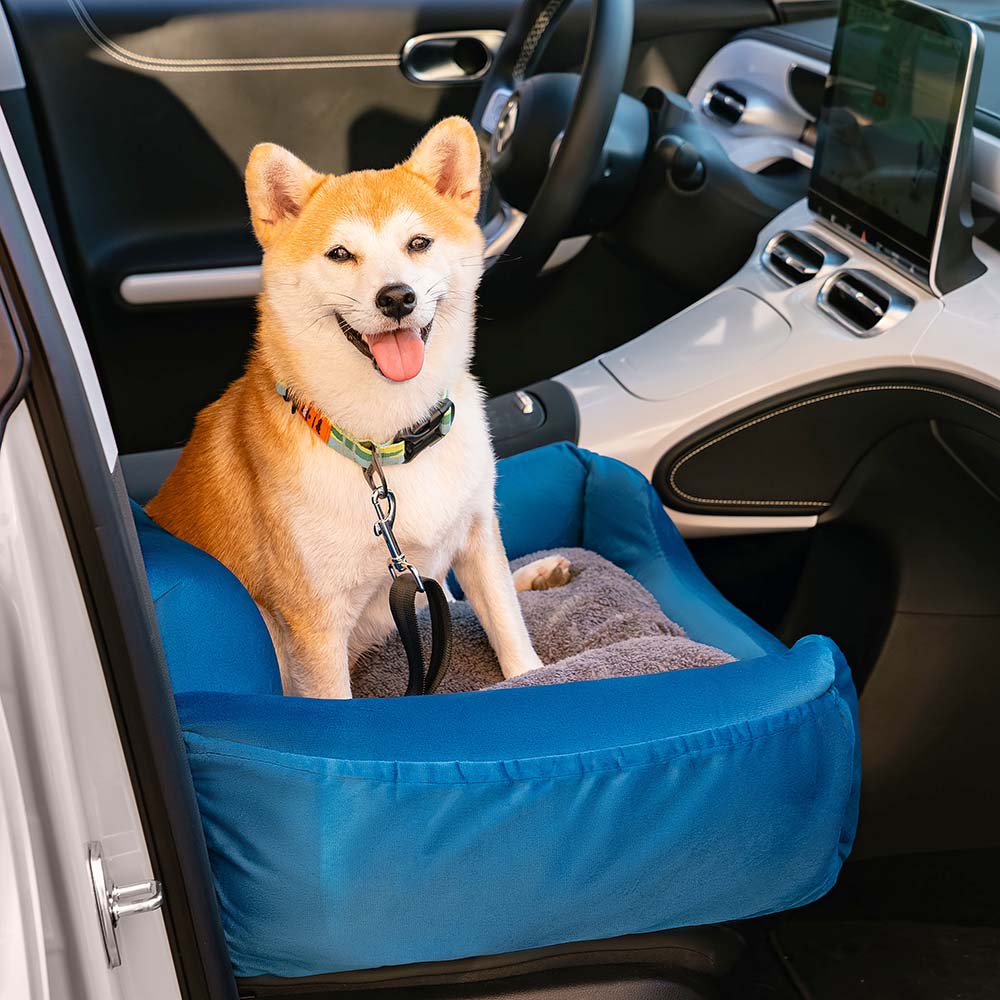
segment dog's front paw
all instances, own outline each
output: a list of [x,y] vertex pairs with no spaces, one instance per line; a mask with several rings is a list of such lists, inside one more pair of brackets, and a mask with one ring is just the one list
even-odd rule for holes
[[571,565],[568,559],[560,555],[554,555],[534,561],[514,572],[513,577],[515,588],[518,592],[533,590],[545,590],[563,586],[568,583],[571,577]]
[[501,663],[501,668],[505,679],[509,679],[522,675],[545,665],[533,650],[530,650],[530,655],[518,658],[514,663]]

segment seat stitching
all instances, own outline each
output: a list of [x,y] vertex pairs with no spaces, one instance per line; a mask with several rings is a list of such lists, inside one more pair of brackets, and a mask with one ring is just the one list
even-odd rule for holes
[[207,72],[310,69],[365,68],[396,66],[399,62],[399,55],[392,53],[266,57],[243,57],[200,59],[196,58],[169,58],[144,55],[121,46],[106,34],[96,23],[82,0],[66,0],[69,6],[86,35],[106,54],[117,61],[133,68],[165,72]]
[[790,404],[742,423],[710,439],[682,457],[672,466],[669,476],[669,484],[676,494],[692,503],[755,506],[803,506],[826,508],[831,505],[831,501],[805,500],[766,500],[706,498],[687,493],[677,484],[676,477],[681,467],[700,453],[740,432],[778,416],[821,401],[872,391],[895,390],[923,392],[948,398],[971,406],[995,418],[1000,419],[1000,413],[980,403],[950,391],[919,385],[878,384],[834,391]]

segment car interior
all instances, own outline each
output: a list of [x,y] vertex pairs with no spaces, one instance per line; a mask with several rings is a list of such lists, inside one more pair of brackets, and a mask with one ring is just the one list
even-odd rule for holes
[[[0,106],[85,334],[120,455],[111,475],[87,470],[84,452],[100,450],[66,350],[51,343],[33,299],[30,271],[7,246],[32,322],[26,340],[40,365],[37,406],[87,574],[116,711],[167,904],[168,934],[185,995],[216,998],[424,997],[625,998],[985,998],[1000,991],[1000,838],[992,775],[999,757],[1000,621],[1000,20],[995,4],[962,0],[934,5],[975,24],[952,92],[943,60],[962,46],[935,47],[929,103],[947,89],[952,128],[939,164],[932,139],[919,139],[920,169],[900,177],[857,136],[873,120],[835,114],[871,66],[875,107],[919,72],[921,55],[905,49],[890,66],[876,27],[840,37],[848,3],[862,22],[898,0],[726,0],[1,0]],[[435,120],[457,113],[473,121],[484,155],[486,270],[481,287],[474,371],[484,386],[500,476],[500,521],[511,558],[555,544],[586,544],[634,573],[692,635],[732,652],[747,699],[818,685],[811,721],[837,709],[853,736],[802,747],[690,791],[705,801],[673,848],[678,872],[717,870],[733,886],[703,891],[675,921],[569,923],[580,935],[426,957],[418,908],[386,903],[404,915],[377,949],[363,914],[337,944],[348,957],[304,964],[249,953],[206,791],[212,739],[253,742],[253,722],[273,711],[262,753],[306,752],[314,727],[355,725],[339,706],[309,719],[268,699],[274,679],[221,681],[211,697],[176,665],[209,651],[219,676],[245,668],[253,630],[240,584],[217,578],[226,623],[197,618],[196,597],[163,602],[180,576],[213,579],[222,566],[176,547],[140,510],[169,475],[201,409],[241,373],[253,336],[261,257],[248,220],[242,172],[253,144],[272,140],[328,173],[400,163]],[[757,849],[731,842],[698,861],[684,846],[736,828],[735,806],[764,823],[781,807],[766,792],[822,752],[837,758],[839,799],[814,790],[795,823],[830,848],[805,874],[788,843]],[[440,748],[446,731],[457,760],[487,765],[457,741],[476,726],[443,695],[406,723],[399,698],[379,718]],[[554,721],[545,754],[568,756],[571,723],[596,747],[610,725],[554,689],[517,703]],[[843,179],[865,161],[905,191],[902,213],[934,204],[927,245],[913,249],[884,199],[867,213],[869,189]],[[664,736],[651,677],[613,704],[634,745]],[[724,689],[671,676],[663,697],[713,698],[712,714],[733,727]],[[572,905],[599,907],[625,876],[613,866],[576,875],[594,888]],[[400,850],[390,884],[420,894],[428,861]],[[292,861],[315,831],[281,818],[267,834]],[[773,874],[756,896],[721,861],[740,852]],[[655,787],[626,787],[619,808],[657,826]],[[484,890],[482,913],[453,912],[469,942],[494,919]],[[551,833],[568,844],[587,817],[569,804]],[[589,453],[622,461],[642,475],[624,479]],[[655,567],[631,525],[660,540]],[[550,893],[568,892],[575,876],[560,872]],[[723,725],[691,710],[698,733]],[[273,891],[266,906],[295,922]],[[861,781],[850,778],[859,741]]]

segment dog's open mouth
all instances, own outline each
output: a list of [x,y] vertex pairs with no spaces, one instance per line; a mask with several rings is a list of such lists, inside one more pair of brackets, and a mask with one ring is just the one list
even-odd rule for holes
[[421,329],[401,328],[378,334],[362,334],[348,323],[340,314],[336,313],[338,323],[346,339],[362,354],[372,360],[373,366],[385,377],[396,382],[405,382],[417,376],[423,367],[425,346],[431,330],[433,319]]

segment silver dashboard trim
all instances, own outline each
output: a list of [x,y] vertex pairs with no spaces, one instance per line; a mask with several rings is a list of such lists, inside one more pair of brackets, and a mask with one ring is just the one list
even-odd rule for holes
[[[707,118],[735,136],[766,135],[799,141],[809,120],[787,94],[777,95],[766,88],[742,78],[731,76],[717,81],[706,90],[701,102],[702,112]],[[720,96],[728,106],[742,108],[736,121],[731,122],[712,111],[711,104],[713,96]],[[720,86],[731,90],[743,98],[742,102],[718,92]]]
[[249,299],[257,295],[261,287],[261,265],[226,267],[128,275],[119,285],[119,294],[126,303],[137,306],[229,300]]
[[506,106],[507,102],[514,92],[510,88],[498,87],[492,94],[483,113],[480,126],[484,132],[492,135]]
[[[702,98],[701,105],[702,112],[711,119],[727,127],[735,126],[742,118],[747,106],[746,98],[743,103],[726,94],[722,94],[718,88],[722,85],[734,90],[734,86],[724,81],[719,81],[707,90]],[[730,121],[716,114],[711,107],[713,98],[719,96],[728,107],[738,108],[739,112],[735,121]]]
[[[443,84],[472,83],[483,79],[491,68],[496,54],[505,37],[505,32],[497,29],[478,29],[431,33],[411,37],[403,46],[400,57],[400,64],[403,72],[410,81],[420,84]],[[486,60],[482,68],[474,73],[466,73],[452,59],[450,68],[447,64],[449,60],[443,53],[449,43],[457,43],[464,40],[471,40],[479,43],[485,52]],[[416,69],[411,65],[413,54],[423,46],[439,46],[442,50],[442,59],[439,72]]]

